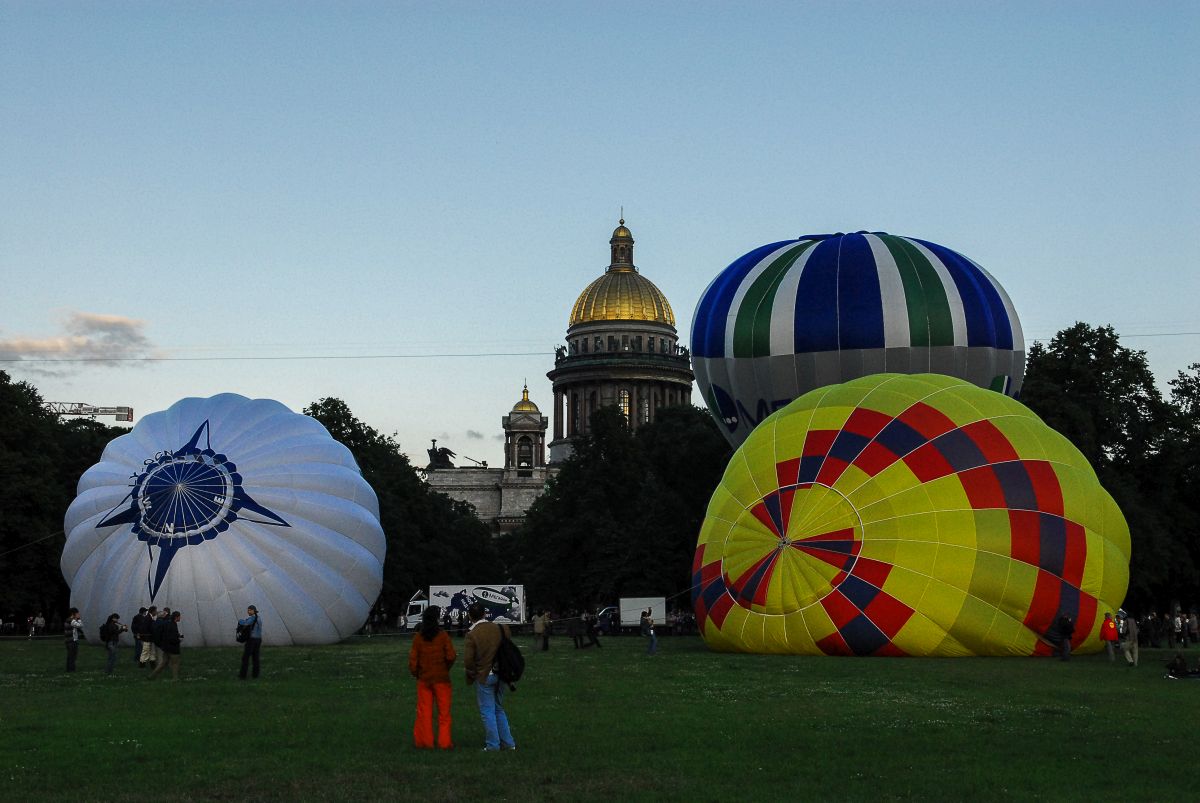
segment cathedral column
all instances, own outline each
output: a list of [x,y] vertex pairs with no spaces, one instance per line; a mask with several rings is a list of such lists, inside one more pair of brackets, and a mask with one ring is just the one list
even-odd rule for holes
[[564,399],[562,391],[554,390],[554,441],[562,439],[563,435],[563,413]]

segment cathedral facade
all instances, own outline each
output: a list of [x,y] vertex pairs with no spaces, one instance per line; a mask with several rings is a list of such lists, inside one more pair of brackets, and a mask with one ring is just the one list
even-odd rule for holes
[[548,419],[530,399],[527,385],[521,398],[501,420],[505,441],[505,467],[454,467],[449,459],[454,454],[445,449],[430,448],[430,463],[425,472],[430,488],[474,505],[478,516],[496,532],[507,532],[517,527],[560,463],[573,453],[575,439],[589,434],[591,415],[599,407],[618,406],[634,429],[654,421],[662,407],[690,404],[693,375],[687,349],[679,345],[674,314],[664,294],[638,270],[633,261],[634,238],[622,219],[610,238],[610,262],[604,273],[585,288],[572,306],[564,345],[556,348],[554,368],[547,374],[553,389],[553,439],[547,444]]
[[634,238],[622,219],[610,238],[610,263],[603,274],[584,289],[572,308],[564,346],[557,348],[554,368],[547,375],[554,385],[553,438],[550,444],[550,463],[560,462],[572,454],[574,438],[588,434],[591,414],[601,406],[619,406],[633,429],[655,420],[659,408],[690,404],[693,375],[687,348],[679,346],[674,314],[664,294],[638,270],[633,261]]

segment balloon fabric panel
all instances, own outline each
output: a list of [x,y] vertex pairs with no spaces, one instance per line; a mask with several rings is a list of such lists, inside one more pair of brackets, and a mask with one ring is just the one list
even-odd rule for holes
[[225,394],[207,399],[184,399],[165,411],[144,417],[133,430],[109,443],[99,463],[81,476],[78,493],[63,522],[68,536],[60,564],[76,605],[88,620],[104,619],[111,610],[132,611],[152,603],[182,611],[189,645],[234,644],[232,622],[254,604],[270,624],[263,630],[266,644],[329,643],[345,637],[360,627],[380,589],[386,540],[378,521],[378,498],[362,477],[350,452],[313,419],[292,412],[277,402]]
[[816,388],[878,373],[942,373],[1014,396],[1020,391],[1025,357],[1020,325],[1013,307],[1000,285],[974,262],[952,250],[927,241],[879,233],[860,233],[816,236],[762,246],[737,259],[713,281],[702,296],[692,321],[693,364],[699,389],[725,435],[735,447],[743,442],[755,425],[798,396]]
[[[878,375],[811,392],[766,420],[734,455],[702,529],[693,566],[694,600],[703,635],[715,649],[867,655],[1046,654],[1046,635],[1062,613],[1077,621],[1075,643],[1086,650],[1100,646],[1088,641],[1104,611],[1117,609],[1128,584],[1128,530],[1121,515],[1081,455],[1016,401],[950,377]],[[797,648],[795,624],[754,625],[755,618],[795,618],[814,636],[810,647]],[[765,634],[756,641],[726,630],[726,621],[738,622],[739,632]],[[1070,509],[1088,515],[1071,518]]]

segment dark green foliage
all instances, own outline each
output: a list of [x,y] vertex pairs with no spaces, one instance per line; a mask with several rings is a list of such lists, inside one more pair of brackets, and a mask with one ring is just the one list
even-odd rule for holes
[[1047,344],[1035,343],[1030,349],[1021,401],[1080,448],[1122,510],[1130,528],[1133,552],[1127,606],[1139,611],[1200,603],[1200,485],[1196,484],[1200,461],[1200,363],[1173,379],[1171,399],[1164,401],[1142,352],[1124,348],[1112,326],[1095,327],[1078,323],[1059,333]]
[[721,478],[730,450],[706,412],[690,406],[662,410],[655,423],[631,432],[619,410],[607,407],[593,413],[590,435],[578,441],[575,453],[529,513],[525,525],[506,539],[514,577],[525,583],[534,603],[565,607],[608,604],[621,596],[668,596],[689,588],[691,558],[710,495]]
[[355,418],[345,403],[337,398],[325,398],[309,406],[304,412],[322,423],[334,438],[349,448],[379,499],[381,523],[388,540],[381,600],[392,613],[399,612],[415,591],[428,588],[431,584],[485,582],[508,579],[489,530],[475,515],[471,506],[430,490],[392,437],[384,435]]
[[67,607],[69,592],[58,565],[64,542],[63,519],[82,473],[99,459],[106,443],[127,430],[82,419],[64,421],[42,409],[42,399],[35,388],[27,382],[12,382],[8,374],[0,370],[0,617],[15,615],[21,620],[41,610],[48,621]]

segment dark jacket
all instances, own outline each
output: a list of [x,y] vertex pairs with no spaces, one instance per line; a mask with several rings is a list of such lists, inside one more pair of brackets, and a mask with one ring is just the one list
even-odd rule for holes
[[174,620],[165,620],[160,628],[161,647],[166,654],[173,655],[178,655],[181,651],[181,637],[177,625]]

